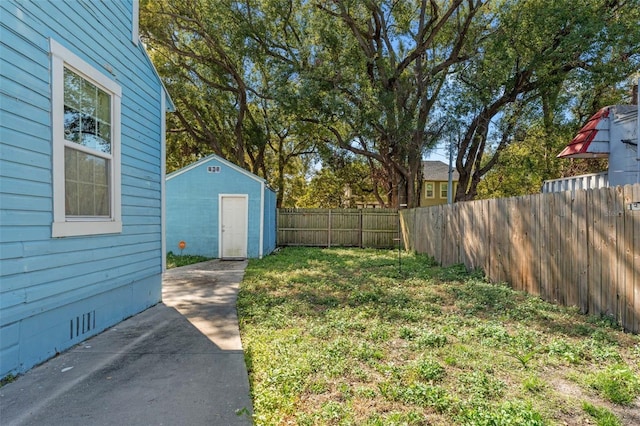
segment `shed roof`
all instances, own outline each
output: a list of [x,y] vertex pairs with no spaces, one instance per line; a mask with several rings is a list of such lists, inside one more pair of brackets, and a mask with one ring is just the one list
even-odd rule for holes
[[222,163],[228,167],[233,169],[260,183],[264,183],[266,188],[272,190],[274,189],[270,188],[266,180],[258,176],[215,154],[212,154],[193,163],[171,173],[166,176],[166,180],[169,180],[204,164],[214,160]]
[[[449,167],[446,163],[439,161],[422,161],[423,169],[423,179],[430,181],[448,181],[448,173]],[[459,173],[454,169],[452,178],[454,182],[459,180]]]
[[609,151],[608,147],[609,139],[609,118],[611,106],[603,107],[587,121],[586,125],[581,128],[578,133],[557,157],[562,158],[583,158],[606,157]]

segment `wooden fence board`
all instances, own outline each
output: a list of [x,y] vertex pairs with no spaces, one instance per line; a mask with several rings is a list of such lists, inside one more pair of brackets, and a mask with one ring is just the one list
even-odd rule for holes
[[[627,212],[629,219],[627,223],[631,223],[630,227],[632,230],[631,247],[631,251],[633,258],[632,266],[633,288],[633,321],[628,322],[628,324],[633,324],[632,327],[633,332],[640,333],[640,211],[632,211],[628,210]],[[631,189],[632,193],[631,198],[631,202],[640,202],[640,185],[634,185]]]
[[611,291],[608,306],[617,322],[620,323],[622,319],[623,307],[626,289],[625,284],[626,277],[620,261],[624,258],[623,254],[625,245],[624,232],[624,188],[620,186],[613,188],[611,194],[613,201],[608,215],[611,219],[613,223],[609,230],[609,239],[608,244],[610,276],[611,282],[610,287]]
[[511,245],[510,243],[512,231],[511,226],[511,216],[509,215],[509,211],[513,198],[503,198],[500,204],[500,210],[497,217],[493,218],[497,229],[502,228],[497,234],[498,246],[498,252],[499,266],[498,271],[501,283],[507,281],[509,274],[509,267],[511,263],[510,257],[511,255]]
[[564,264],[561,262],[563,257],[573,252],[573,246],[575,243],[572,226],[571,208],[572,200],[572,193],[569,191],[559,193],[560,210],[558,231],[558,249],[556,261],[557,278],[556,279],[556,286],[559,302],[564,305],[574,305],[575,303],[569,303],[569,300],[573,299],[573,293],[575,277],[574,267],[575,263],[571,262]]
[[479,228],[481,231],[481,243],[483,260],[482,263],[482,267],[485,272],[489,269],[491,257],[491,232],[490,225],[491,219],[490,200],[484,200],[479,202],[481,215],[478,222]]
[[603,265],[602,270],[603,282],[602,293],[604,314],[612,318],[616,318],[616,301],[618,293],[616,275],[617,270],[616,261],[616,228],[618,204],[616,194],[617,188],[611,188],[614,190],[605,192],[606,206],[606,210],[603,205],[604,225],[603,248],[602,247]]
[[541,232],[540,205],[543,200],[543,196],[539,196],[532,199],[531,209],[533,227],[532,232],[532,236],[533,256],[530,262],[533,262],[532,269],[532,277],[534,286],[531,293],[532,295],[540,296],[542,291],[541,286],[541,276],[542,278],[541,269],[541,248],[540,239]]
[[459,262],[469,265],[470,269],[475,269],[475,263],[472,257],[474,256],[473,251],[477,250],[476,248],[475,231],[471,222],[472,214],[469,208],[469,203],[458,203],[459,215],[459,226],[461,235],[467,240],[466,244],[469,245],[469,251],[464,250],[464,242],[460,242],[459,247],[459,255],[460,257]]
[[563,304],[569,306],[578,306],[577,290],[578,284],[578,275],[576,267],[577,261],[567,263],[561,261],[564,256],[571,255],[575,261],[576,253],[577,233],[573,224],[574,222],[573,217],[574,197],[572,192],[568,191],[563,193],[563,215],[561,219],[560,234],[561,245],[559,255],[559,262],[562,262],[560,287],[563,288]]
[[450,205],[451,214],[443,215],[443,219],[446,224],[445,228],[445,232],[442,243],[443,243],[443,258],[445,263],[450,264],[456,264],[460,263],[458,246],[458,242],[461,236],[459,225],[459,206],[455,205]]
[[601,265],[602,257],[600,253],[601,249],[602,227],[601,201],[599,191],[588,190],[588,200],[590,199],[591,214],[589,216],[589,225],[588,257],[589,261],[588,265],[589,301],[589,306],[588,313],[593,315],[597,312],[601,312],[602,303],[601,300]]
[[525,201],[525,197],[518,197],[513,200],[509,210],[511,230],[510,253],[510,262],[508,270],[509,274],[507,281],[513,283],[514,289],[521,291],[526,291],[525,281],[524,276],[527,263],[526,257],[524,253],[527,247],[524,234],[525,228],[523,221],[522,211],[524,210]]
[[575,271],[578,279],[577,286],[577,305],[582,313],[587,313],[589,308],[588,275],[588,224],[587,191],[577,191],[574,195],[574,207],[572,213],[576,238],[574,247]]
[[445,234],[445,227],[444,229],[442,210],[441,206],[437,206],[433,209],[434,215],[432,219],[433,226],[435,231],[431,242],[433,245],[434,255],[433,255],[436,261],[442,264],[446,264],[443,258],[442,245],[442,240]]
[[549,274],[550,250],[548,238],[549,232],[549,228],[551,225],[551,216],[553,213],[553,194],[545,194],[544,198],[540,204],[540,211],[539,213],[541,218],[545,218],[548,220],[540,220],[539,237],[540,253],[539,251],[540,265],[540,296],[546,300],[551,300],[551,296],[549,288]]
[[628,294],[627,293],[627,281],[631,278],[627,276],[627,269],[628,265],[627,252],[630,242],[626,232],[627,221],[625,215],[625,206],[628,195],[625,187],[621,187],[618,196],[621,210],[619,219],[617,222],[616,234],[624,237],[617,241],[616,248],[617,252],[615,257],[618,261],[616,264],[616,271],[618,291],[617,310],[617,319],[618,323],[626,323]]

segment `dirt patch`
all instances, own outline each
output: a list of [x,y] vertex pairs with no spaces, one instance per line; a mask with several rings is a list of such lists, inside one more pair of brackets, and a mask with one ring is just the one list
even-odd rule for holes
[[[578,402],[577,408],[581,409],[582,402],[587,402],[599,407],[605,407],[616,415],[621,421],[624,426],[635,426],[640,425],[640,398],[636,399],[633,404],[626,406],[617,405],[603,399],[594,393],[585,390],[575,383],[558,377],[555,377],[550,380],[549,385],[565,398],[574,400]],[[570,413],[563,413],[567,414],[566,419],[563,415],[561,421],[568,425],[577,424],[594,424],[593,422],[589,422],[590,418],[585,422],[576,423],[576,418]],[[580,417],[585,416],[585,412],[581,412]]]

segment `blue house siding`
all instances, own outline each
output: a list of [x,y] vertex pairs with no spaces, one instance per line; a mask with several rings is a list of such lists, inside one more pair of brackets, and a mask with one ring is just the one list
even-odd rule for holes
[[[247,257],[256,258],[270,253],[275,247],[275,220],[273,230],[269,229],[268,218],[263,210],[268,207],[271,199],[275,200],[275,195],[271,189],[267,188],[264,180],[240,168],[217,156],[212,155],[167,176],[166,187],[166,232],[167,250],[176,253],[199,255],[216,258],[222,257],[219,252],[220,240],[219,223],[220,195],[246,195],[248,199]],[[264,242],[270,241],[266,237],[274,234],[273,248]],[[185,250],[180,250],[178,245],[181,240],[187,244]],[[209,172],[207,167],[219,167],[219,172]],[[265,203],[262,202],[263,188],[265,195]],[[264,230],[261,237],[261,226]]]
[[[142,47],[132,42],[133,17],[133,1],[102,2],[54,1],[6,1],[0,1],[0,42],[3,53],[0,57],[0,228],[0,377],[25,371],[59,352],[160,301],[163,250],[162,246],[161,195],[163,180],[161,132],[163,88]],[[53,205],[52,172],[52,76],[49,38],[64,46],[121,87],[121,203],[122,233],[60,238],[52,238]]]

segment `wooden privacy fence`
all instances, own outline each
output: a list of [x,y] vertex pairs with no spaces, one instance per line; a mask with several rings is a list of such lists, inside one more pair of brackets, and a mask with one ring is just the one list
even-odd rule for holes
[[508,282],[512,287],[560,304],[579,307],[583,313],[612,316],[629,331],[640,332],[640,211],[629,209],[632,202],[640,202],[640,184],[619,187],[541,194],[511,198],[474,201],[434,207],[405,210],[401,212],[401,226],[405,247],[432,256],[443,265],[462,263],[469,269],[481,268],[492,282]]
[[398,214],[396,209],[278,209],[277,216],[277,242],[279,246],[319,246],[323,247],[342,246],[348,246],[374,248],[392,248],[398,244]]

